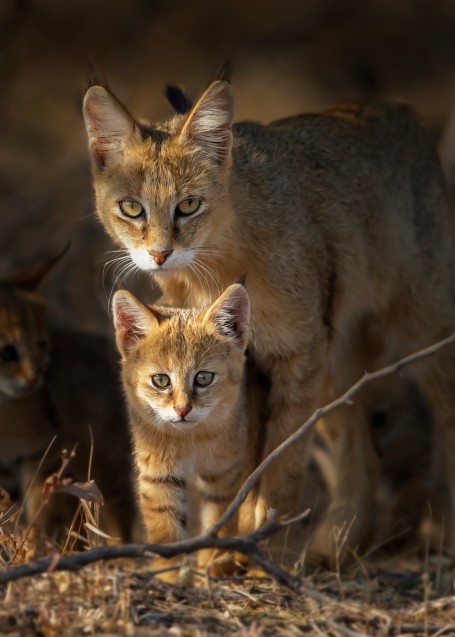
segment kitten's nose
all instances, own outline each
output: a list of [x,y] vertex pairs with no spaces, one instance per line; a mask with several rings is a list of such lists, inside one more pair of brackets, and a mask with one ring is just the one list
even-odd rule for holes
[[191,411],[192,407],[191,405],[174,405],[174,409],[178,415],[182,418],[183,418]]
[[150,250],[152,249],[148,250],[149,254],[153,257],[154,261],[159,265],[162,265],[171,254],[172,254],[173,250],[172,249],[158,252],[160,251]]

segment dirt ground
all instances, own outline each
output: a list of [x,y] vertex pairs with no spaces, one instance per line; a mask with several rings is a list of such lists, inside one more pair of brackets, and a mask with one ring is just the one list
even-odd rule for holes
[[[251,118],[266,122],[293,113],[321,109],[342,98],[378,96],[409,101],[429,126],[440,148],[450,185],[455,181],[455,4],[450,0],[332,0],[228,1],[100,0],[4,0],[0,6],[0,277],[58,251],[71,240],[70,253],[47,287],[52,320],[94,332],[111,331],[106,302],[116,278],[112,270],[102,273],[111,245],[95,217],[86,140],[80,110],[81,98],[91,62],[97,65],[133,114],[159,120],[171,112],[162,94],[166,82],[178,83],[196,97],[226,59],[233,61],[237,119]],[[295,594],[265,577],[216,581],[202,577],[197,587],[175,586],[158,581],[148,573],[146,565],[126,561],[88,566],[80,573],[51,573],[0,586],[0,635],[37,635],[45,637],[73,635],[235,635],[250,637],[285,635],[430,635],[455,634],[454,562],[442,552],[427,557],[395,557],[387,561],[361,561],[347,572],[302,572],[304,584],[327,597],[322,603],[306,593]],[[154,295],[149,280],[140,279],[126,282],[146,300]]]
[[[129,636],[174,635],[185,637],[219,635],[250,637],[313,635],[359,636],[446,635],[455,633],[455,596],[447,558],[439,556],[425,561],[411,559],[377,563],[360,563],[347,573],[321,572],[300,576],[310,592],[296,593],[277,585],[270,578],[259,575],[224,579],[196,578],[197,586],[192,587],[165,583],[151,576],[144,565],[128,561],[97,564],[87,567],[80,573],[57,573],[42,575],[8,584],[0,593],[0,635],[27,636],[125,635]],[[323,599],[313,599],[312,592]]]

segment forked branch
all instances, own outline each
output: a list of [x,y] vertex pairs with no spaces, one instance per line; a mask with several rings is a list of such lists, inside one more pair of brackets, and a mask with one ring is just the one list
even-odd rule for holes
[[281,584],[295,591],[302,591],[306,588],[301,583],[300,579],[290,574],[270,560],[261,552],[257,545],[283,528],[292,524],[300,522],[309,512],[308,510],[296,517],[285,521],[276,520],[269,522],[262,527],[245,536],[233,537],[220,537],[207,534],[170,544],[130,544],[115,546],[104,546],[76,554],[62,556],[56,561],[55,556],[45,557],[23,564],[12,566],[0,572],[0,584],[43,573],[57,571],[78,571],[89,564],[99,561],[123,558],[145,558],[155,556],[169,558],[185,554],[190,554],[202,549],[211,548],[238,552],[248,557],[268,574]]

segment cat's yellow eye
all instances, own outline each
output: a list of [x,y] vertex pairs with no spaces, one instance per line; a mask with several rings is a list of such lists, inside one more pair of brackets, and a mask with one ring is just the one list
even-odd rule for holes
[[190,215],[195,213],[200,207],[202,203],[201,199],[195,198],[188,198],[178,203],[176,207],[176,212],[183,215]]
[[137,201],[128,199],[124,199],[118,203],[120,209],[125,216],[132,218],[138,218],[144,213],[144,209],[141,203]]
[[210,385],[213,380],[214,376],[214,373],[206,371],[201,371],[196,374],[196,375],[194,379],[194,384],[200,387],[205,387],[209,385]]
[[170,385],[170,379],[168,375],[164,374],[156,374],[151,376],[151,381],[153,386],[157,389],[165,389],[169,387]]

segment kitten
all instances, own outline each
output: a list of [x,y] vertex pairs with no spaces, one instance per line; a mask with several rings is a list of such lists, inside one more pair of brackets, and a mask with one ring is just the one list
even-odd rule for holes
[[[255,437],[248,432],[245,390],[245,350],[248,337],[249,311],[249,297],[242,284],[233,284],[207,309],[178,309],[144,305],[126,290],[119,290],[114,294],[113,309],[117,343],[122,359],[122,378],[128,405],[137,474],[137,491],[149,543],[167,543],[183,539],[185,532],[186,503],[194,505],[196,492],[200,503],[200,512],[188,511],[188,517],[201,533],[221,516],[251,468],[251,443]],[[223,531],[229,534],[238,529],[238,519],[234,515]],[[205,565],[213,557],[210,551],[199,554],[199,565]],[[189,491],[187,502],[185,488]]]
[[[366,369],[355,363],[359,358],[357,332],[359,319],[373,319],[379,324],[384,343],[395,342],[394,357],[415,351],[451,334],[455,326],[454,253],[445,212],[441,170],[435,149],[409,107],[377,101],[344,103],[322,113],[299,115],[264,125],[257,122],[233,123],[233,90],[225,78],[213,82],[189,111],[152,126],[135,120],[113,94],[101,85],[90,86],[84,99],[84,114],[90,149],[98,215],[110,235],[127,250],[133,263],[156,278],[164,293],[164,302],[181,307],[206,306],[226,287],[247,271],[251,308],[249,351],[271,380],[265,454],[270,453],[320,406],[358,379]],[[455,502],[455,354],[448,348],[411,369],[431,403],[435,419],[444,431],[452,498]],[[262,477],[255,524],[262,524],[271,506],[281,515],[299,513],[296,487],[304,476],[310,436],[283,455]],[[356,549],[368,540],[361,520],[368,516],[365,494],[369,492],[370,473],[363,446],[349,447],[351,451],[344,473],[348,483],[341,489],[351,495],[327,512],[327,528],[339,527],[354,518],[347,544]],[[337,411],[336,419],[344,436],[347,421],[359,420],[353,408]]]
[[[43,481],[60,466],[62,447],[70,450],[77,444],[76,455],[65,472],[79,481],[87,481],[91,445],[90,426],[93,433],[93,458],[91,475],[102,491],[107,504],[102,509],[102,525],[111,535],[119,536],[126,541],[130,539],[135,518],[134,499],[132,489],[128,431],[116,373],[115,353],[107,338],[50,325],[47,319],[45,301],[39,289],[58,261],[58,257],[36,265],[0,283],[0,453],[5,469],[8,464],[19,491],[18,496],[23,498],[51,440],[56,438],[35,479],[25,501],[28,521],[33,519],[41,504]],[[55,493],[47,504],[39,518],[48,534],[62,540],[66,532],[63,527],[70,525],[77,503],[76,497]]]

